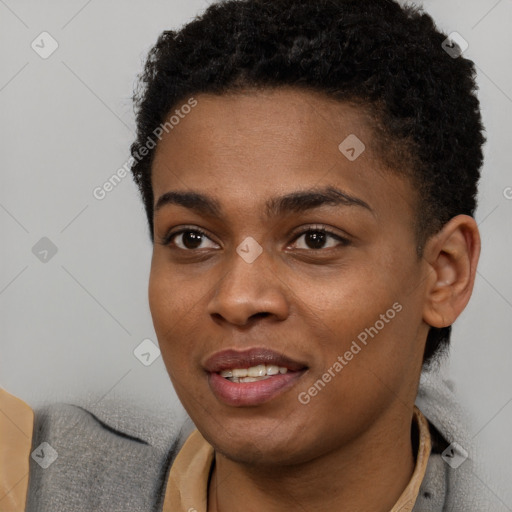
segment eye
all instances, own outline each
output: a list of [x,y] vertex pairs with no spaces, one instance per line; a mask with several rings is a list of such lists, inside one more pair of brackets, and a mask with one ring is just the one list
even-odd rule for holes
[[347,246],[350,242],[348,239],[341,236],[326,229],[322,226],[312,226],[298,233],[294,240],[295,242],[299,240],[303,239],[302,244],[299,244],[299,249],[314,250],[334,248],[338,246]]
[[[312,250],[329,249],[339,246],[345,246],[350,244],[350,240],[331,231],[322,226],[312,226],[302,230],[296,234],[293,240],[295,244],[298,244],[298,249]],[[218,248],[219,246],[209,238],[206,232],[199,228],[196,227],[192,228],[183,228],[179,230],[170,232],[162,238],[161,244],[167,246],[174,246],[181,250],[188,251],[211,248]]]
[[200,245],[209,240],[213,245],[215,249],[219,246],[213,242],[204,231],[198,228],[182,228],[180,230],[168,233],[163,239],[161,243],[164,245],[174,245],[178,248],[184,250],[193,250],[207,248],[212,248],[211,246],[202,246]]

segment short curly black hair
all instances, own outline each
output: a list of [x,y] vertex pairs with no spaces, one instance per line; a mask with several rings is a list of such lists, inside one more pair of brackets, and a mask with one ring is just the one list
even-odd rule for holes
[[[381,159],[391,170],[407,174],[418,194],[416,224],[419,257],[426,240],[457,214],[473,215],[476,207],[478,181],[483,160],[482,147],[485,141],[476,89],[474,64],[459,53],[449,52],[443,43],[448,37],[435,26],[431,17],[417,7],[400,5],[392,0],[225,0],[214,4],[178,31],[165,30],[150,51],[133,96],[136,111],[137,137],[131,148],[133,177],[142,195],[153,241],[153,200],[151,170],[157,136],[172,127],[167,118],[180,103],[188,105],[192,94],[206,93],[221,95],[249,89],[263,89],[290,87],[319,92],[334,99],[358,105],[370,117]],[[430,327],[423,360],[426,366],[449,345],[451,326],[443,328]]]

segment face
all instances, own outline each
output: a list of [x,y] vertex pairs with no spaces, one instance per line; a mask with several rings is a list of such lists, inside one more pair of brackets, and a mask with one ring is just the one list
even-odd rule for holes
[[165,365],[182,404],[205,438],[221,453],[232,460],[254,464],[286,464],[304,462],[348,444],[392,411],[407,415],[414,401],[428,326],[422,320],[425,268],[417,256],[413,225],[415,199],[409,182],[384,168],[375,151],[371,126],[360,109],[305,91],[282,89],[219,96],[197,95],[197,105],[159,141],[153,165],[152,182],[155,200],[154,245],[149,288],[150,308]]

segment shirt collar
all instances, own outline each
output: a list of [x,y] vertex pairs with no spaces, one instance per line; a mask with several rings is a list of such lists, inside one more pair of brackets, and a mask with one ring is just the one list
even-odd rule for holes
[[[190,435],[177,455],[169,473],[162,512],[207,512],[208,481],[214,457],[214,449],[202,436],[196,428]],[[413,418],[418,428],[419,440],[415,468],[407,486],[390,512],[410,512],[414,507],[426,470],[431,450],[431,441],[428,422],[419,409],[415,405]]]

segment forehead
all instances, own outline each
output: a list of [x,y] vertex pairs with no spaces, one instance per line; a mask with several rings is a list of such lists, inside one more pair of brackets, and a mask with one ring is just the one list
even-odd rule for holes
[[[319,93],[288,88],[249,90],[222,95],[202,94],[196,96],[197,105],[164,135],[156,150],[156,161],[163,150],[176,150],[179,145],[195,145],[197,150],[194,154],[187,155],[189,159],[200,158],[216,151],[217,160],[224,156],[231,159],[235,153],[246,156],[252,153],[279,161],[285,158],[289,164],[294,159],[301,161],[322,159],[322,152],[331,153],[348,136],[352,134],[363,140],[369,152],[373,149],[373,134],[361,108],[345,103],[340,103]],[[317,150],[304,153],[305,146]]]
[[155,201],[169,190],[201,190],[224,201],[248,205],[257,202],[263,207],[268,198],[299,189],[335,185],[352,195],[361,197],[365,202],[384,205],[401,200],[406,208],[412,208],[412,196],[409,184],[385,168],[378,155],[371,122],[362,109],[350,104],[336,101],[316,92],[282,88],[259,91],[250,90],[224,95],[200,94],[195,97],[198,104],[164,135],[158,144],[153,164],[152,181]]

